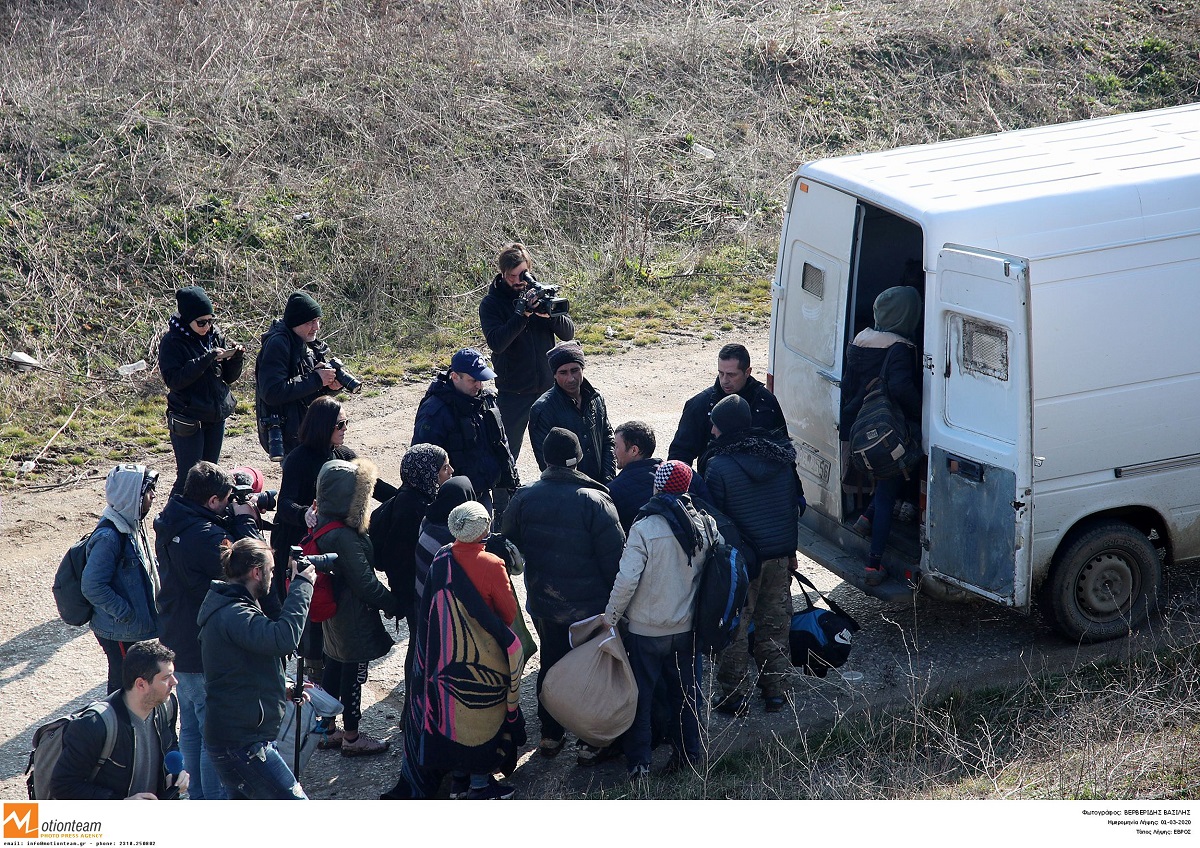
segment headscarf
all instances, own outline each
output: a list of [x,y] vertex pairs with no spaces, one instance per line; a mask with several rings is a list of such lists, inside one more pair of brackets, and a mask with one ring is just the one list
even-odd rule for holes
[[431,523],[446,526],[448,522],[449,513],[455,506],[477,499],[469,478],[465,476],[455,476],[443,483],[433,501],[426,511],[425,520]]
[[434,500],[438,493],[438,473],[449,456],[444,449],[433,444],[422,443],[411,446],[401,460],[400,475],[403,483],[421,492],[429,502]]

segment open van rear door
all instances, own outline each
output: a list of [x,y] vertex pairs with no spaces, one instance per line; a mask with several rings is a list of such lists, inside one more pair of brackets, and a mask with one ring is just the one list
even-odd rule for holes
[[837,428],[841,361],[844,345],[843,321],[854,247],[861,218],[857,198],[801,177],[793,181],[773,296],[772,331],[774,391],[784,413],[789,433],[797,448],[797,463],[809,505],[840,523],[841,519],[840,446]]
[[930,406],[926,416],[929,452],[925,569],[936,577],[1003,604],[1022,608],[1029,603],[1032,517],[1032,396],[1030,359],[1028,262],[979,249],[948,245],[939,254],[928,336],[934,371],[930,384]]

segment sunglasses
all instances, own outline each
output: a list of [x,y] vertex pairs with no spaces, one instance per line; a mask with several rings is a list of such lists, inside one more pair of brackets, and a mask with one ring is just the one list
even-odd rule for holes
[[335,427],[336,430],[345,430],[349,423],[349,418],[344,420],[340,420],[336,422]]
[[215,322],[215,318],[200,318],[202,319],[196,319],[193,323],[199,328],[205,328]]

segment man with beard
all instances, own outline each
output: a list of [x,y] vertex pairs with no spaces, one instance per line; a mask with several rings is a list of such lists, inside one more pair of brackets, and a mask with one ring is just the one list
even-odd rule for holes
[[[574,338],[575,326],[567,313],[552,316],[547,313],[534,311],[536,305],[529,300],[532,256],[522,243],[512,243],[504,246],[497,258],[498,271],[479,307],[480,324],[487,343],[493,354],[499,409],[513,459],[519,458],[533,403],[552,385],[552,376],[546,361],[546,354],[555,343],[555,338],[566,341]],[[532,441],[536,449],[540,447],[541,441]]]
[[222,552],[222,566],[228,582],[214,580],[199,612],[200,640],[207,691],[205,741],[208,753],[230,799],[306,800],[302,787],[274,746],[289,695],[285,676],[284,659],[297,649],[311,600],[316,573],[310,564],[294,574],[278,621],[273,621],[262,612],[258,602],[269,590],[274,564],[271,550],[262,539],[241,539]]

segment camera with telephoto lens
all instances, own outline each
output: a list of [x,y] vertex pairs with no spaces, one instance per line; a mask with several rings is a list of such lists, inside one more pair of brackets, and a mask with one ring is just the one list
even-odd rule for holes
[[337,382],[349,393],[356,394],[361,391],[363,385],[362,381],[347,370],[343,362],[335,357],[330,357],[328,345],[322,341],[318,340],[309,344],[319,365],[323,364],[334,370]]
[[338,553],[305,555],[301,546],[290,546],[290,557],[298,563],[298,570],[303,570],[310,565],[318,571],[326,573],[332,573],[334,564],[338,558]]
[[565,297],[557,297],[560,287],[541,283],[534,278],[529,272],[525,271],[519,277],[527,283],[526,288],[519,299],[516,308],[520,313],[529,312],[545,314],[553,316],[568,313],[570,306],[569,299]]
[[270,415],[260,420],[260,426],[267,430],[269,459],[273,462],[282,462],[285,454],[282,430],[283,420],[280,415]]
[[254,492],[252,486],[244,484],[234,484],[232,488],[232,500],[239,504],[249,504],[255,506],[259,512],[274,511],[277,507],[277,490],[268,490],[258,493]]

